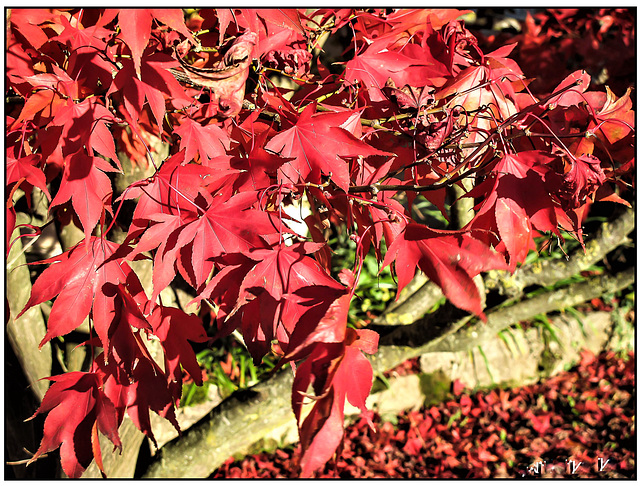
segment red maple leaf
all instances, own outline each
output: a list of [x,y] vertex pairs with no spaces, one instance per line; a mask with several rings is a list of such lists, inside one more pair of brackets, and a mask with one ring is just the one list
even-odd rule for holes
[[159,127],[162,128],[166,110],[164,97],[171,98],[173,104],[178,108],[184,108],[190,104],[191,100],[186,94],[184,90],[168,69],[179,66],[176,60],[163,53],[146,54],[139,60],[141,73],[139,77],[134,76],[134,63],[127,58],[122,61],[123,66],[115,77],[112,84],[107,92],[107,96],[114,96],[123,97],[124,107],[130,116],[130,123],[136,125],[146,100]]
[[26,9],[12,9],[10,19],[12,27],[22,34],[23,37],[36,49],[41,48],[49,39],[40,26],[49,27],[49,24],[57,24],[60,16],[60,12],[56,10],[34,9],[28,8]]
[[[59,93],[72,99],[77,99],[79,94],[77,82],[69,76],[67,72],[56,66],[52,67],[53,73],[45,73],[22,77],[27,81],[35,88],[41,89],[45,87],[49,88]],[[71,100],[67,100],[67,105],[72,105]]]
[[[303,452],[301,460],[302,477],[307,477],[326,463],[335,452],[342,440],[344,428],[344,407],[345,399],[362,410],[366,410],[365,400],[369,393],[373,380],[373,372],[370,363],[361,352],[372,353],[377,352],[378,334],[369,330],[354,330],[346,327],[351,293],[343,291],[341,296],[332,295],[333,302],[328,309],[324,306],[318,306],[324,314],[313,331],[306,329],[301,334],[307,338],[300,339],[293,336],[289,351],[283,361],[295,360],[304,357],[304,361],[297,367],[293,385],[292,406],[297,419]],[[343,269],[341,279],[348,289],[352,289],[355,280],[352,272]],[[310,399],[314,401],[312,409],[306,417],[302,420],[302,408],[304,401]],[[318,295],[323,287],[314,288],[306,286],[300,290],[313,290]],[[313,394],[309,394],[309,387],[313,388]]]
[[346,340],[348,344],[345,349],[345,356],[333,380],[333,385],[340,394],[345,396],[351,405],[357,407],[363,412],[367,410],[365,401],[369,394],[373,381],[373,371],[370,362],[362,353],[375,354],[378,348],[378,334],[374,331],[366,329],[353,330],[349,328],[346,333]]
[[89,95],[104,90],[108,90],[112,81],[112,70],[113,66],[102,56],[102,53],[90,47],[81,47],[71,52],[69,58],[67,71],[70,77],[76,81],[78,85],[78,90],[82,96]]
[[297,302],[309,308],[299,320],[290,338],[286,359],[291,360],[299,359],[309,352],[315,343],[341,343],[345,341],[347,329],[346,325],[355,277],[350,270],[343,269],[339,277],[346,288],[339,285],[336,281],[331,285],[301,287],[289,298],[293,302]]
[[[19,187],[24,189],[27,194],[31,193],[29,185],[37,187],[42,190],[49,200],[51,200],[51,196],[46,186],[46,178],[41,169],[37,167],[40,161],[40,155],[34,154],[16,159],[7,154],[6,177],[5,183],[7,187],[11,187],[15,183],[19,183]],[[29,205],[30,203],[30,198],[26,198]]]
[[346,63],[345,78],[349,83],[359,82],[366,87],[369,97],[374,102],[387,100],[382,90],[390,78],[398,86],[411,85],[409,86],[423,87],[427,81],[449,74],[445,69],[431,67],[434,63],[426,59],[424,55],[420,58],[414,58],[407,55],[408,49],[401,52],[389,48],[391,39],[379,39],[368,45],[364,53],[358,54],[351,60]]
[[420,268],[432,281],[442,288],[444,294],[455,306],[483,317],[480,296],[472,277],[484,271],[492,269],[504,269],[506,265],[502,257],[488,246],[470,235],[453,232],[437,231],[416,223],[409,223],[389,248],[383,263],[383,268],[395,260],[395,267],[398,278],[398,293],[403,289],[414,275],[416,267]]
[[633,105],[630,97],[631,91],[630,87],[623,96],[619,98],[605,85],[607,95],[605,105],[596,113],[596,119],[599,123],[600,130],[604,135],[608,142],[612,144],[622,139],[629,134],[635,125],[635,113],[632,109]]
[[110,359],[114,348],[117,358],[125,369],[130,373],[135,364],[135,356],[131,351],[132,345],[131,326],[140,329],[151,330],[151,326],[143,314],[143,309],[148,303],[146,296],[135,274],[131,273],[127,275],[127,285],[119,284],[105,283],[94,296],[91,315],[93,326],[104,350],[105,359]]
[[[312,472],[320,468],[331,458],[342,441],[344,429],[344,409],[345,399],[362,410],[366,410],[365,400],[370,391],[373,380],[373,373],[370,362],[363,356],[362,351],[369,353],[377,351],[377,334],[367,330],[358,330],[348,329],[343,343],[317,344],[309,356],[298,368],[294,379],[292,400],[293,408],[299,423],[300,438],[304,452],[301,461],[301,477],[309,477]],[[315,401],[311,410],[301,423],[301,408],[304,400],[310,398]],[[308,385],[312,385],[316,396],[308,396],[307,391]]]
[[29,462],[30,463],[46,453],[60,447],[60,456],[63,469],[70,478],[79,478],[89,465],[96,454],[96,461],[101,465],[100,447],[97,432],[99,431],[104,435],[118,448],[123,448],[117,431],[119,423],[114,405],[102,389],[102,381],[96,373],[68,372],[64,374],[48,378],[53,382],[45,395],[39,408],[33,416],[48,412],[44,427],[44,434],[39,448]]
[[202,372],[197,361],[195,353],[189,342],[206,342],[208,338],[202,325],[202,321],[196,316],[172,307],[157,306],[149,319],[154,335],[159,339],[164,350],[165,366],[165,372],[169,381],[168,386],[174,398],[178,403],[182,390],[182,374],[180,364],[186,370],[198,386],[202,386],[203,381]]
[[329,176],[342,189],[346,191],[349,184],[349,163],[343,158],[354,158],[375,155],[392,155],[377,149],[358,139],[341,126],[351,118],[353,112],[329,113],[315,113],[315,104],[310,104],[302,113],[293,127],[278,134],[269,141],[265,148],[284,157],[294,159],[284,163],[278,172],[281,182],[295,184],[301,181],[321,183],[322,175]]
[[175,30],[181,33],[193,41],[193,36],[184,23],[184,15],[181,9],[126,9],[119,12],[118,17],[118,24],[120,28],[120,34],[123,39],[131,51],[133,62],[135,67],[135,71],[140,79],[141,73],[141,59],[144,51],[150,39],[152,23],[155,18]]
[[593,195],[598,188],[603,184],[606,178],[604,173],[600,165],[600,161],[597,157],[586,154],[577,158],[570,163],[570,168],[564,175],[563,185],[559,192],[559,197],[567,203],[568,208],[577,208],[583,205],[586,201],[587,197]]
[[[115,321],[115,302],[110,307],[103,299],[116,299],[116,290],[112,287],[123,284],[129,297],[138,299],[135,304],[121,293],[120,298],[125,300],[125,307],[129,309],[129,314],[135,313],[138,306],[146,299],[139,280],[127,263],[116,260],[107,261],[120,246],[101,238],[92,237],[87,244],[81,242],[63,254],[39,263],[54,263],[42,272],[32,287],[30,298],[18,317],[31,307],[56,297],[47,324],[47,332],[40,344],[41,347],[52,338],[67,334],[77,328],[90,313],[92,306],[98,318],[93,321],[105,351],[110,349],[109,341],[111,326],[120,321]],[[104,313],[114,315],[110,318],[104,317]]]
[[[194,164],[185,164],[185,152],[181,151],[165,160],[160,168],[152,177],[131,185],[121,197],[127,199],[140,198],[134,212],[132,224],[129,230],[129,237],[139,236],[141,230],[145,229],[150,221],[157,221],[159,215],[175,216],[184,222],[189,221],[204,204],[211,201],[211,197],[206,189],[209,183],[219,179],[226,171],[217,172],[213,169]],[[155,248],[156,245],[141,251]]]
[[555,158],[538,151],[526,151],[516,154],[506,155],[499,160],[492,171],[492,176],[466,195],[472,197],[482,192],[487,198],[478,205],[476,217],[470,226],[474,228],[483,229],[485,237],[490,240],[490,232],[496,231],[501,241],[497,248],[502,248],[509,257],[509,269],[513,272],[518,262],[523,262],[529,250],[534,249],[533,230],[558,232],[557,228],[556,211],[557,207],[549,193],[555,180],[552,176],[550,164]]
[[[476,118],[474,124],[479,130],[470,134],[465,140],[469,142],[481,141],[484,137],[477,135],[484,130],[490,130],[495,128],[499,122],[507,119],[518,111],[514,101],[507,96],[504,89],[499,85],[500,76],[495,74],[489,66],[477,65],[466,68],[450,81],[435,95],[438,100],[453,96],[456,104],[464,108],[463,113],[483,111],[487,106],[491,106],[491,116]],[[509,90],[513,93],[513,87]]]
[[15,128],[26,120],[32,120],[38,125],[44,125],[50,121],[60,107],[66,104],[65,100],[57,91],[49,89],[42,89],[34,92],[28,96],[19,116],[11,126],[11,128]]
[[105,107],[98,103],[96,98],[90,98],[78,103],[69,102],[58,109],[51,123],[54,126],[61,126],[60,141],[62,148],[62,154],[66,156],[82,151],[83,146],[87,148],[89,155],[93,155],[94,150],[113,161],[121,172],[122,169],[116,153],[114,141],[107,124],[118,122],[117,118]]
[[136,345],[133,349],[137,365],[130,372],[118,365],[114,359],[105,364],[102,354],[98,356],[95,361],[98,366],[98,372],[104,384],[104,393],[115,405],[119,423],[123,420],[125,411],[139,430],[143,431],[155,444],[155,439],[151,427],[149,412],[151,410],[168,420],[180,432],[180,428],[175,415],[174,399],[168,386],[168,379],[158,365],[151,358],[147,350],[141,343],[140,338],[136,336],[135,341]]
[[255,56],[259,57],[270,50],[275,49],[285,44],[290,44],[305,38],[305,30],[301,22],[305,17],[301,11],[296,9],[244,9],[240,10],[224,9],[216,9],[222,26],[220,30],[220,39],[232,19],[236,24],[239,31],[248,31],[258,34],[255,39],[256,49]]
[[[550,99],[546,105],[557,105],[567,107],[573,105],[578,105],[585,102],[584,92],[588,89],[591,79],[590,75],[585,70],[577,70],[568,76],[554,89],[553,93],[559,93],[558,95]],[[570,88],[566,89],[568,86],[576,84]]]
[[190,161],[194,159],[196,151],[199,153],[202,165],[209,165],[209,160],[215,157],[226,155],[226,151],[230,149],[230,140],[228,134],[222,129],[214,124],[204,126],[197,122],[189,118],[184,118],[179,126],[173,131],[181,137],[180,146],[180,150],[185,149],[185,160]]
[[115,171],[107,162],[100,158],[88,156],[81,151],[76,153],[67,160],[60,187],[51,203],[52,207],[59,205],[71,200],[72,205],[82,224],[85,236],[85,242],[88,247],[91,234],[95,226],[103,215],[104,210],[111,213],[111,198],[112,192],[111,181],[104,171]]
[[71,17],[72,24],[68,18],[64,15],[59,15],[60,23],[64,30],[58,35],[51,38],[50,40],[55,40],[62,43],[68,44],[73,51],[78,49],[89,46],[93,47],[99,51],[106,50],[106,45],[105,40],[113,35],[113,31],[104,28],[99,24],[84,28],[76,18]]
[[269,186],[275,179],[277,171],[286,160],[267,151],[264,147],[268,132],[267,131],[255,137],[253,145],[247,157],[233,157],[230,161],[230,166],[239,171],[235,179],[233,185],[234,191],[239,192],[257,190],[261,190]]
[[262,250],[255,250],[244,254],[250,258],[259,262],[247,274],[243,280],[240,290],[237,307],[256,297],[253,292],[265,290],[276,300],[280,300],[287,295],[293,293],[303,287],[316,286],[333,286],[337,284],[319,265],[316,261],[305,255],[316,251],[324,245],[313,243],[299,243],[289,246],[279,245],[274,248]]
[[[319,250],[324,245],[313,243],[299,243],[289,246],[279,245],[272,249],[258,250],[244,253],[250,258],[259,261],[245,276],[239,289],[237,301],[231,316],[238,312],[243,313],[242,326],[247,344],[256,359],[260,359],[270,347],[271,340],[277,337],[281,346],[286,350],[291,336],[307,335],[310,328],[314,327],[330,303],[345,291],[343,287],[333,280],[317,262],[305,254]],[[306,295],[314,296],[309,300],[300,298],[298,293],[302,288]],[[261,310],[253,313],[243,307],[251,303],[251,309]],[[326,304],[325,308],[315,307],[308,311],[312,306]],[[347,322],[345,313],[343,325]],[[343,339],[333,339],[337,343]]]
[[325,396],[317,400],[313,408],[302,424],[299,431],[303,452],[300,462],[301,469],[300,478],[310,477],[313,472],[321,468],[332,458],[343,439],[344,433],[344,401],[335,397],[334,389],[330,389]]
[[[214,258],[226,253],[235,253],[267,246],[262,236],[277,233],[278,229],[269,213],[251,208],[256,202],[256,193],[247,192],[234,196],[226,202],[208,195],[206,202],[211,205],[205,210],[190,200],[190,205],[198,209],[198,213],[184,210],[175,212],[166,208],[162,210],[172,212],[147,215],[140,215],[141,220],[134,221],[138,227],[129,237],[140,237],[140,247],[132,252],[127,258],[131,258],[140,252],[159,247],[154,259],[154,289],[152,300],[170,283],[178,270],[185,280],[200,291],[204,291],[204,285],[214,267]],[[164,189],[165,183],[155,184],[155,190],[161,190],[170,196],[172,191],[171,187]],[[150,204],[154,205],[158,204],[157,199],[150,196]],[[141,232],[142,225],[150,222],[154,223]],[[192,165],[188,168],[208,170],[209,169]]]
[[199,302],[204,299],[211,299],[218,307],[216,316],[218,325],[218,334],[214,337],[217,339],[228,335],[241,325],[241,320],[230,317],[231,312],[235,309],[241,285],[245,275],[256,263],[240,253],[232,255],[226,255],[222,258],[215,259],[217,264],[222,267],[211,279],[203,290],[199,294],[189,305]]
[[213,268],[213,258],[226,253],[238,253],[265,246],[264,240],[260,236],[277,233],[277,229],[268,213],[251,207],[256,201],[256,193],[245,192],[232,197],[228,201],[217,204],[213,204],[197,219],[184,225],[174,232],[177,236],[175,247],[183,249],[181,253],[183,258],[182,263],[187,271],[187,275],[182,275],[196,288],[201,289]]

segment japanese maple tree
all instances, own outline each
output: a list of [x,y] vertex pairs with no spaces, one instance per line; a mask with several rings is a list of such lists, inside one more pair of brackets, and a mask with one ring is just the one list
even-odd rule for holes
[[[581,70],[565,74],[557,85],[536,93],[512,55],[515,43],[485,53],[457,10],[329,9],[77,9],[9,11],[5,95],[13,100],[6,110],[6,231],[9,239],[15,229],[17,195],[39,189],[47,199],[50,219],[82,228],[83,241],[39,263],[49,265],[37,276],[25,309],[54,300],[41,345],[75,330],[88,316],[92,362],[89,370],[55,375],[37,414],[47,413],[42,441],[32,460],[58,447],[66,475],[79,478],[93,459],[102,468],[99,433],[121,448],[118,428],[126,414],[153,441],[149,413],[153,410],[179,428],[175,413],[186,375],[200,385],[203,378],[191,343],[205,343],[239,330],[256,363],[272,351],[295,372],[291,401],[303,447],[299,474],[309,477],[335,454],[343,437],[345,400],[364,411],[374,375],[366,355],[376,353],[379,338],[373,330],[347,325],[365,254],[374,254],[382,267],[392,266],[401,292],[419,269],[439,287],[454,306],[484,319],[482,297],[473,277],[492,269],[517,270],[542,234],[560,240],[567,234],[583,242],[582,225],[593,200],[627,203],[618,195],[633,182],[635,138],[632,94],[590,89],[590,74]],[[412,216],[415,197],[424,196],[449,219],[454,184],[475,202],[473,219],[461,228],[435,228]],[[356,266],[332,274],[328,238],[341,227],[357,244]],[[177,278],[187,282],[200,309],[197,315],[163,303],[159,294]],[[341,63],[323,65],[322,43],[340,31],[352,36]],[[114,182],[126,159],[147,174],[117,190]],[[129,263],[142,258],[153,262],[152,286],[146,287]],[[165,360],[156,361],[149,352],[145,336],[160,341]],[[169,157],[158,156],[157,140],[169,146]],[[308,207],[308,217],[295,217],[291,208]],[[211,330],[202,324],[205,315],[213,317]]]

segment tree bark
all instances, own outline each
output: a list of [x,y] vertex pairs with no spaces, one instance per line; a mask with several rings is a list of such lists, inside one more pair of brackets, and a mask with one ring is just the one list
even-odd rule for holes
[[[49,386],[49,382],[41,379],[51,376],[52,358],[51,346],[48,342],[40,350],[39,345],[46,332],[45,322],[39,306],[30,309],[18,319],[15,318],[22,310],[30,297],[31,287],[29,271],[23,249],[22,241],[17,238],[8,256],[7,261],[11,266],[6,268],[6,296],[9,314],[6,330],[6,336],[18,359],[30,384],[31,389],[40,402]],[[23,224],[29,222],[27,217],[17,220],[15,224]],[[16,228],[12,236],[14,238],[20,233]],[[24,217],[23,213],[19,213],[19,218]]]
[[[446,325],[435,331],[430,321],[426,318],[410,326],[403,326],[381,340],[379,352],[371,358],[374,371],[379,373],[395,367],[405,361],[429,352],[442,351],[467,351],[480,344],[488,337],[520,321],[530,319],[538,315],[560,310],[582,303],[607,293],[624,289],[634,282],[635,269],[630,268],[616,275],[605,274],[567,287],[563,289],[552,291],[518,303],[510,307],[487,313],[487,323],[477,320],[470,324],[471,319],[467,316]],[[425,339],[427,333],[431,334],[431,338]]]
[[179,438],[169,443],[162,448],[154,461],[143,475],[143,478],[200,478],[207,477],[233,455],[247,452],[251,446],[276,427],[286,424],[294,418],[290,405],[293,377],[290,368],[281,371],[272,378],[249,389],[237,392],[223,402],[203,419],[188,430]]

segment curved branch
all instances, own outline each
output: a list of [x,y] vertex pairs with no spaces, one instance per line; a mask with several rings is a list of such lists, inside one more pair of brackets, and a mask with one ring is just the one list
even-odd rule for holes
[[613,292],[626,288],[634,282],[635,269],[631,268],[616,275],[605,274],[564,288],[545,293],[503,309],[487,312],[487,323],[477,320],[470,324],[471,317],[467,316],[453,322],[436,327],[430,315],[409,326],[401,326],[391,333],[381,339],[379,352],[371,358],[374,372],[379,373],[392,368],[407,360],[429,352],[444,351],[466,351],[502,330],[519,321],[530,319],[537,315],[556,311],[579,304],[609,292]]
[[[391,304],[381,315],[374,319],[373,324],[382,326],[384,325],[411,324],[426,314],[443,296],[442,291],[439,286],[429,279],[412,293],[400,302]],[[415,276],[414,280],[419,278]]]

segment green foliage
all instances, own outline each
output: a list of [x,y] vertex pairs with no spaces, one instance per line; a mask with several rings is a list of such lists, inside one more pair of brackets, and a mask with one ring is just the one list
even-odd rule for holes
[[[389,304],[395,297],[397,286],[389,267],[382,269],[372,249],[364,259],[355,294],[355,298],[351,301],[348,321],[351,326],[361,327],[383,312]],[[344,229],[333,227],[333,237],[328,241],[332,254],[332,274],[336,275],[344,268],[355,268],[356,243],[352,240]]]
[[251,387],[267,376],[274,368],[277,360],[274,355],[265,356],[259,365],[254,364],[249,351],[232,335],[218,341],[218,346],[202,350],[196,355],[199,363],[206,373],[207,378],[204,382],[202,387],[198,387],[195,383],[190,383],[184,387],[181,403],[182,408],[207,400],[208,395],[209,386],[217,386],[220,395],[224,398],[230,395],[236,390]]

